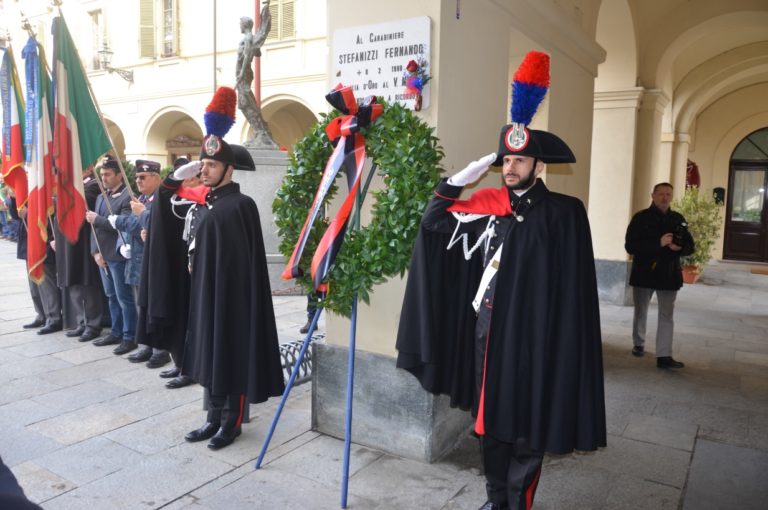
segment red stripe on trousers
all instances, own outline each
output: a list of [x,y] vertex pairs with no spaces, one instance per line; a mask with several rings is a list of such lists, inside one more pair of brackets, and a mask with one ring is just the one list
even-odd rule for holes
[[244,417],[244,413],[245,395],[240,395],[240,400],[239,411],[238,416],[236,422],[236,428],[237,428],[241,427],[242,421]]
[[526,491],[525,495],[526,501],[525,500],[526,506],[526,510],[531,510],[534,496],[540,476],[541,472],[541,465],[536,473],[536,474],[533,480]]

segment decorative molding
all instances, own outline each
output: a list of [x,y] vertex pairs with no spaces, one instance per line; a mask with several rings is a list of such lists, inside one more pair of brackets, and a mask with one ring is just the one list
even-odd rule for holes
[[571,17],[555,3],[538,0],[491,0],[497,7],[507,13],[514,28],[548,49],[555,48],[571,59],[594,77],[597,77],[597,66],[606,60],[606,52],[592,37],[588,36],[576,20]]
[[665,143],[690,143],[691,138],[689,134],[684,132],[677,132],[673,133],[669,132],[661,132],[660,142]]
[[640,109],[645,110],[650,110],[655,109],[658,113],[663,113],[666,107],[671,101],[670,97],[661,89],[643,89],[643,92],[641,100]]
[[625,108],[639,109],[644,90],[641,86],[628,89],[620,90],[601,91],[594,93],[594,110],[607,109],[627,109]]
[[187,148],[192,147],[199,148],[202,144],[202,140],[192,138],[186,135],[181,134],[165,142],[166,149],[170,149]]

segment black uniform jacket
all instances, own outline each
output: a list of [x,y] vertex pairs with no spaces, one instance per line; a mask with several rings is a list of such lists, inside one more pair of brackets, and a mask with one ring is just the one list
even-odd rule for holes
[[284,386],[266,258],[258,211],[253,199],[240,193],[237,183],[232,183],[211,191],[208,197],[209,211],[200,223],[196,237],[191,289],[188,333],[183,363],[183,373],[190,376],[216,396],[245,394],[252,403],[264,402],[268,397],[282,394]]
[[[694,242],[688,230],[685,218],[680,214],[670,209],[665,214],[652,203],[649,208],[640,211],[634,215],[627,229],[625,240],[625,250],[633,256],[630,278],[630,286],[641,287],[662,290],[679,290],[683,284],[680,262],[680,257],[693,254]],[[667,247],[661,247],[660,243],[661,237],[665,234],[678,232],[683,241],[682,250],[675,252]]]
[[187,260],[187,246],[182,237],[185,223],[184,219],[188,206],[178,206],[174,209],[171,203],[171,198],[183,183],[168,176],[156,191],[149,214],[149,227],[144,249],[137,305],[139,309],[136,334],[137,342],[157,348],[169,350],[177,364],[183,355],[187,329],[190,289],[190,278]]
[[[422,220],[409,274],[397,339],[398,365],[414,374],[428,392],[450,395],[452,405],[477,412],[481,393],[472,370],[477,357],[483,358],[484,372],[477,380],[483,382],[483,428],[485,434],[508,443],[526,437],[532,449],[561,454],[575,450],[593,450],[606,444],[601,338],[595,269],[589,226],[585,209],[578,199],[549,191],[540,179],[525,195],[526,208],[520,212],[524,220],[507,222],[493,299],[491,323],[486,348],[478,352],[473,343],[476,314],[471,304],[482,274],[482,249],[477,250],[467,262],[460,246],[445,251],[457,221],[447,210],[462,189],[441,182]],[[461,226],[469,235],[470,247],[489,221],[486,217]],[[509,196],[496,190],[479,190],[475,195],[489,193],[509,201]]]
[[[91,225],[83,220],[76,243],[70,244],[65,236],[58,229],[58,224],[56,223],[56,255],[58,284],[62,288],[75,285],[102,286],[98,267],[91,253]],[[86,177],[84,181],[84,193],[87,209],[93,211],[100,192],[97,181],[92,177]]]

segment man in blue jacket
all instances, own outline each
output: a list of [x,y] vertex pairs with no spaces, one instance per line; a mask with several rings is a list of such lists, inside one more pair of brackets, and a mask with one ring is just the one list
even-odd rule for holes
[[647,208],[635,214],[628,227],[625,239],[625,249],[633,258],[630,279],[630,284],[633,288],[634,313],[633,328],[633,345],[632,354],[639,357],[644,355],[644,349],[648,308],[652,295],[656,292],[658,303],[658,323],[656,341],[657,368],[683,368],[684,364],[672,358],[672,345],[674,324],[673,317],[676,294],[683,284],[680,261],[680,257],[693,254],[694,242],[688,230],[685,218],[670,208],[673,194],[673,185],[663,182],[654,186],[652,194],[652,204]]

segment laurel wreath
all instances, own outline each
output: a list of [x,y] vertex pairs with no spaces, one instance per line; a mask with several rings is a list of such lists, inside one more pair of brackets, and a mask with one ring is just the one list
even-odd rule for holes
[[[422,214],[432,196],[441,171],[440,163],[444,155],[432,128],[403,106],[383,103],[385,112],[371,125],[364,129],[367,155],[372,161],[373,169],[383,178],[384,188],[368,193],[364,207],[373,201],[371,208],[372,217],[369,223],[354,229],[356,218],[352,214],[343,244],[329,272],[327,294],[320,306],[334,313],[349,317],[355,295],[368,304],[373,286],[384,282],[390,277],[403,274],[409,265]],[[326,163],[334,148],[324,132],[328,122],[338,116],[338,112],[326,114],[310,133],[295,145],[286,175],[272,205],[281,242],[279,248],[286,259],[290,258],[312,203]],[[308,268],[317,245],[328,224],[328,219],[319,217],[313,226],[300,264],[306,274],[295,281],[309,293],[314,291]],[[325,204],[337,193],[338,187],[335,182],[325,199]]]

